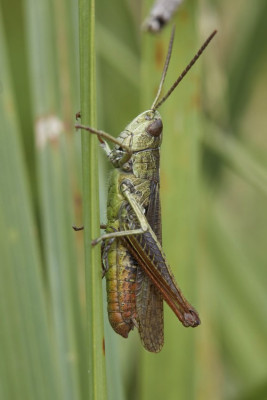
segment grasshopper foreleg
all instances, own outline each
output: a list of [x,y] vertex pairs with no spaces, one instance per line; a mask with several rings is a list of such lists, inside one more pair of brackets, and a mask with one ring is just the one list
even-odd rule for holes
[[108,140],[118,145],[122,148],[128,153],[130,154],[132,153],[130,148],[122,143],[118,140],[109,134],[101,130],[98,130],[94,128],[87,126],[79,124],[75,124],[75,128],[78,129],[82,129],[87,131],[93,134],[97,135],[98,139],[100,142],[102,148],[103,148],[109,158],[111,151],[108,144],[107,143],[104,139]]
[[136,235],[141,234],[145,232],[144,230],[140,228],[140,229],[129,230],[114,232],[103,235],[100,237],[96,239],[95,239],[91,242],[92,246],[94,246],[101,242],[101,241],[113,238],[123,237],[125,236]]

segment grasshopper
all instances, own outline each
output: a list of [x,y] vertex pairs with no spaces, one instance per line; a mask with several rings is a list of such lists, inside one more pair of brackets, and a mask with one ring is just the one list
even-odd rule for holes
[[[105,132],[79,124],[74,125],[98,136],[100,144],[114,168],[110,176],[107,204],[107,223],[105,227],[106,233],[93,241],[92,246],[102,242],[102,259],[103,269],[106,281],[109,320],[114,331],[126,338],[134,326],[138,329],[141,341],[145,349],[151,352],[160,352],[164,342],[163,317],[163,301],[164,299],[185,327],[196,327],[201,323],[197,312],[184,297],[175,280],[162,248],[161,229],[160,187],[159,164],[163,125],[161,117],[157,109],[163,104],[196,61],[217,32],[211,34],[185,69],[171,87],[164,97],[160,98],[170,59],[174,37],[173,28],[166,59],[157,95],[150,109],[140,114],[115,138]],[[111,150],[106,140],[113,142],[116,146]]]

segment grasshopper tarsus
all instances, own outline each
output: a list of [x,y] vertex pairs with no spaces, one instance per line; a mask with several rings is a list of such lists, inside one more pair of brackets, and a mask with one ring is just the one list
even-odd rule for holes
[[104,269],[102,271],[102,280],[106,275],[107,271],[108,270]]
[[94,247],[102,241],[102,237],[98,237],[100,238],[97,238],[91,241],[91,246]]
[[79,227],[75,225],[72,226],[72,227],[74,231],[79,231],[84,230],[84,226],[81,226]]
[[[84,226],[79,226],[81,227],[74,225],[72,227],[74,231],[79,231],[84,230]],[[107,225],[105,224],[100,224],[100,229],[106,230],[105,229],[107,228]]]

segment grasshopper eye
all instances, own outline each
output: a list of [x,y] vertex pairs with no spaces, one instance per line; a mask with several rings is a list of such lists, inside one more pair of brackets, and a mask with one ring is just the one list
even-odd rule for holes
[[156,137],[160,135],[162,131],[163,127],[162,120],[160,119],[155,119],[146,129],[147,133],[149,133],[151,135]]

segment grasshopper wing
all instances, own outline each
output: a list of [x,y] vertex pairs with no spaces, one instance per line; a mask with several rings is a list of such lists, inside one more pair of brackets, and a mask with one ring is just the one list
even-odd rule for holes
[[178,286],[167,262],[166,258],[158,241],[153,231],[150,230],[141,235],[131,236],[127,237],[127,241],[129,241],[132,248],[131,252],[140,265],[160,292],[163,298],[171,308],[182,323],[186,327],[190,326],[195,327],[201,323],[197,312],[184,297]]
[[197,312],[184,297],[176,282],[169,265],[168,264],[160,243],[152,228],[143,214],[142,209],[139,204],[129,190],[125,190],[125,195],[133,210],[139,222],[145,229],[144,233],[139,235],[130,235],[124,238],[128,243],[128,245],[131,253],[147,275],[160,292],[163,298],[171,308],[184,326],[188,327],[189,326],[194,327],[200,325],[200,320]]
[[146,274],[141,266],[137,270],[137,279],[136,302],[137,320],[139,333],[143,346],[150,352],[158,352],[161,350],[164,343],[163,304],[162,296],[151,280]]
[[[164,333],[163,310],[163,300],[161,294],[145,271],[146,269],[144,265],[142,265],[137,267],[136,293],[136,308],[138,329],[143,346],[150,352],[158,352],[161,350],[164,343]],[[145,215],[156,236],[158,241],[161,243],[161,215],[159,191],[159,184],[152,180],[151,185],[149,203]],[[138,262],[142,262],[142,257],[138,257],[136,249],[132,247],[126,238],[126,245],[129,251]],[[137,226],[131,225],[131,229],[133,229]],[[142,252],[141,247],[138,251]]]

